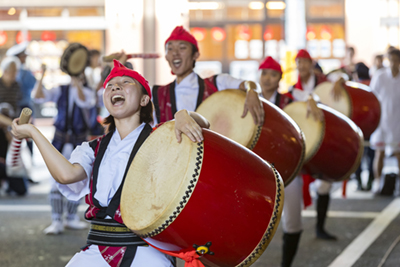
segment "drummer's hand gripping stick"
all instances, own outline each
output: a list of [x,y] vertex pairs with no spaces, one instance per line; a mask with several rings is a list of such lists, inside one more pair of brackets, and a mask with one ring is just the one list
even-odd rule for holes
[[[27,175],[27,172],[23,163],[21,156],[21,148],[22,140],[16,139],[18,138],[13,137],[12,140],[8,153],[7,158],[11,159],[12,160],[7,160],[7,176],[12,177],[23,177]],[[18,125],[19,124],[20,125],[28,123],[32,114],[32,110],[28,108],[24,108],[21,112]]]

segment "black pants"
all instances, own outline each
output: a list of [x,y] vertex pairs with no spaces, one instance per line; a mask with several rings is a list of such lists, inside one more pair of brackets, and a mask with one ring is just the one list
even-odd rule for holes
[[27,183],[27,179],[25,178],[11,178],[7,177],[5,167],[6,166],[2,163],[0,163],[0,180],[6,180],[8,183],[8,187],[7,192],[12,193],[10,192],[14,192],[18,195],[22,196],[26,194],[28,190]]

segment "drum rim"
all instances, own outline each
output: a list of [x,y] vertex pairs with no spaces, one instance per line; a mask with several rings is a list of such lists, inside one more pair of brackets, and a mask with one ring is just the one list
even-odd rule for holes
[[[60,59],[60,69],[65,73],[71,76],[78,76],[83,73],[84,73],[84,71],[89,62],[89,52],[86,46],[82,45],[82,44],[77,42],[73,42],[68,45],[63,52],[63,53]],[[86,53],[87,57],[86,61],[85,66],[82,71],[78,72],[72,72],[69,70],[68,69],[68,61],[64,60],[67,56],[67,54],[69,58],[72,54],[70,50],[72,49],[76,50],[79,49],[84,49]]]
[[[212,129],[214,127],[212,126],[211,125],[210,130],[212,130],[224,136],[225,137],[235,141],[236,142],[244,146],[250,150],[253,150],[257,143],[261,135],[262,131],[262,126],[255,125],[253,124],[251,136],[247,142],[247,143],[242,142],[244,143],[243,144],[238,141],[235,140],[230,137],[224,135]],[[218,91],[212,94],[197,107],[196,112],[200,113],[202,115],[207,118],[201,110],[201,109],[205,104],[207,100],[211,101],[210,100],[220,95],[221,94],[233,94],[234,96],[239,95],[246,97],[246,93],[238,89],[227,89],[219,91]],[[246,117],[251,115],[249,112],[246,116]]]
[[[186,177],[182,182],[182,186],[178,189],[174,198],[170,200],[169,205],[165,207],[164,211],[160,216],[149,223],[141,229],[137,229],[133,230],[129,225],[129,220],[124,220],[124,210],[125,206],[122,202],[124,193],[124,186],[121,197],[121,214],[124,221],[128,228],[129,228],[141,238],[147,238],[155,236],[164,231],[179,215],[184,209],[196,187],[201,171],[204,155],[204,141],[193,145],[193,149],[191,149],[192,159],[189,164],[189,168],[187,169],[193,168],[192,172],[187,172]],[[171,121],[163,124],[158,128],[174,127],[175,121]],[[154,133],[147,139],[154,138],[155,134]]]
[[[356,159],[353,165],[346,174],[339,178],[334,180],[329,179],[319,178],[322,180],[338,182],[339,181],[343,181],[349,178],[357,169],[361,161],[364,149],[364,140],[362,130],[349,118],[340,112],[335,110],[334,109],[330,107],[325,105],[327,107],[327,110],[340,118],[347,122],[351,128],[355,129],[355,132],[358,134],[359,138],[359,144],[361,149],[359,149]],[[323,105],[325,104],[317,104],[319,105]]]
[[361,129],[359,128],[357,132],[360,136],[360,143],[359,141],[360,148],[356,159],[353,165],[345,175],[338,180],[336,181],[342,181],[346,180],[356,171],[359,166],[360,165],[364,150],[364,138],[363,140],[362,135],[363,137]]
[[280,175],[276,169],[273,165],[269,164],[273,171],[276,181],[276,192],[275,197],[274,210],[270,220],[267,228],[260,241],[256,246],[252,252],[240,263],[235,267],[247,267],[253,264],[264,252],[268,246],[275,234],[279,225],[280,220],[283,209],[284,191],[284,185],[283,180]]
[[[305,153],[303,162],[303,166],[309,162],[315,155],[319,150],[320,148],[325,135],[325,129],[326,125],[325,123],[325,119],[322,120],[324,121],[320,121],[321,125],[321,133],[320,137],[318,141],[314,147],[313,150],[310,151],[309,155],[306,155],[306,137],[300,126],[299,126],[297,122],[296,123],[302,132],[304,136],[304,149],[305,149],[304,153]],[[306,102],[300,101],[295,101],[297,102],[293,102],[285,107],[283,110],[286,113],[285,109],[287,106],[300,104],[301,103],[306,104]],[[321,104],[317,104],[318,108]],[[290,116],[288,113],[287,115],[290,117]]]
[[[345,114],[322,102],[319,102],[337,111],[345,116],[349,118],[351,118],[353,114],[353,102],[351,98],[347,88],[349,86],[343,86],[342,92],[344,93],[344,96],[341,97],[345,97],[346,101],[348,105],[348,113],[350,114]],[[317,87],[319,86],[328,83],[333,85],[335,84],[329,81],[326,81],[316,86],[315,90],[314,91],[317,96],[318,96],[320,101],[321,101],[321,97],[317,92],[318,89],[322,87]],[[347,82],[344,84],[347,85]]]

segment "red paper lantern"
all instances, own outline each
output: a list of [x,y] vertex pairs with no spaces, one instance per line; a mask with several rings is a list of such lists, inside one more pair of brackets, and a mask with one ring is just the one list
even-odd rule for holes
[[55,41],[57,36],[56,37],[56,33],[53,31],[43,31],[41,35],[41,40],[46,41]]
[[198,42],[203,41],[205,39],[206,35],[206,30],[204,28],[200,28],[196,27],[191,29],[191,33],[195,38]]
[[237,31],[238,39],[240,40],[244,40],[248,41],[250,40],[252,35],[250,27],[246,25],[240,25],[239,27],[238,25]]
[[268,41],[273,39],[273,33],[272,29],[271,29],[267,27],[264,32],[263,37],[265,41]]
[[226,33],[224,29],[217,27],[215,27],[211,29],[212,36],[214,40],[220,42],[224,40],[225,40],[226,36]]
[[16,41],[18,44],[23,42],[25,41],[29,41],[31,40],[31,36],[29,32],[27,32],[26,37],[26,39],[24,36],[22,32],[20,31],[19,31],[16,36]]
[[325,26],[323,27],[322,27],[320,35],[321,37],[321,39],[326,40],[331,40],[332,36],[332,32],[330,28],[331,27]]
[[310,27],[308,29],[307,27],[306,39],[308,40],[312,40],[316,39],[316,34],[314,29]]
[[0,46],[4,45],[7,41],[8,39],[7,33],[4,31],[0,31]]

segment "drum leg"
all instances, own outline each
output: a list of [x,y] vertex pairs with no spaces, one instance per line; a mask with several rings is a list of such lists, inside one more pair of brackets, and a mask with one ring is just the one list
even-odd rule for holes
[[324,228],[325,222],[327,216],[327,212],[329,205],[330,200],[330,196],[329,194],[323,195],[318,194],[317,203],[317,219],[316,232],[317,238],[327,240],[337,240],[336,236],[334,236],[326,232]]
[[290,267],[296,254],[301,234],[301,231],[297,233],[284,233],[283,238],[283,243],[282,262],[281,267]]

